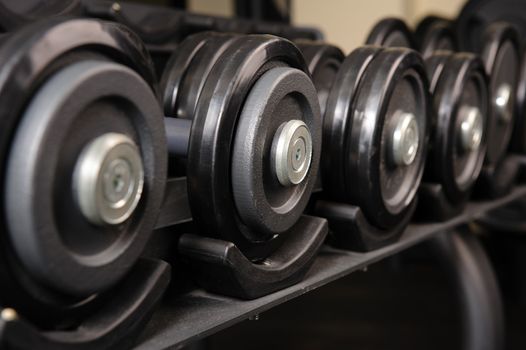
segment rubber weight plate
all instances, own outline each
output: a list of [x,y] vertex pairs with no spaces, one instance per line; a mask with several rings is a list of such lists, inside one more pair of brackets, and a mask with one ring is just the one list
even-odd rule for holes
[[[51,19],[27,26],[7,36],[0,49],[0,73],[3,78],[0,82],[0,103],[11,107],[0,109],[0,180],[4,187],[4,195],[8,192],[5,183],[6,163],[18,125],[32,96],[46,80],[57,72],[74,64],[85,60],[112,61],[129,67],[139,74],[154,90],[154,75],[150,59],[140,41],[136,36],[124,27],[107,22],[95,20],[78,20]],[[78,298],[60,293],[43,285],[33,272],[23,266],[18,253],[15,254],[10,237],[11,233],[6,223],[6,197],[0,201],[0,218],[2,249],[0,268],[0,278],[4,281],[0,296],[0,303],[13,307],[23,316],[46,327],[50,327],[57,322],[63,325],[97,301],[98,297]],[[157,169],[158,174],[147,187],[142,204],[144,211],[144,221],[140,228],[146,232],[152,230],[154,222],[152,218],[157,212],[162,200],[164,182],[162,180],[165,167],[164,154],[161,149],[150,156],[149,162],[160,162],[151,169]],[[154,149],[163,145],[164,136],[162,131],[159,137],[152,138],[149,144],[145,138],[143,147]],[[65,208],[65,214],[77,209],[77,205]],[[34,201],[41,201],[37,196]],[[108,121],[105,117],[103,124]],[[56,220],[52,216],[49,220]]]
[[[49,286],[67,294],[85,296],[102,291],[117,282],[132,266],[141,252],[154,225],[160,202],[147,200],[150,191],[163,191],[162,179],[165,157],[156,148],[164,146],[161,114],[156,105],[156,99],[148,85],[136,73],[121,65],[88,60],[70,66],[58,72],[39,89],[26,110],[17,131],[10,156],[6,186],[6,204],[10,237],[23,264]],[[83,159],[83,152],[90,152],[88,144],[104,136],[118,145],[97,145],[96,153]],[[112,147],[98,170],[93,169],[105,147]],[[76,209],[84,203],[95,213],[87,217],[93,222],[87,222],[85,213]],[[88,169],[77,168],[82,161],[87,162]]]
[[[264,73],[273,68],[284,67],[296,68],[308,74],[307,68],[300,52],[291,42],[276,37],[263,35],[252,35],[236,38],[221,56],[210,72],[198,103],[191,133],[188,158],[188,167],[189,195],[192,211],[196,221],[206,233],[218,235],[239,245],[241,249],[246,251],[253,243],[267,240],[271,238],[268,231],[263,227],[258,232],[246,225],[240,217],[235,205],[231,182],[232,150],[234,138],[243,135],[236,135],[236,127],[245,102],[253,86]],[[308,197],[312,189],[319,158],[319,138],[316,134],[321,129],[314,127],[310,131],[313,135],[313,149],[311,165],[306,181],[304,196]],[[307,198],[299,201],[290,215],[303,211],[307,201]],[[304,119],[292,114],[290,119]],[[288,195],[296,195],[294,190],[290,190]],[[256,181],[266,182],[267,178]]]
[[492,23],[500,21],[508,22],[518,29],[523,38],[526,33],[526,3],[515,0],[479,0],[475,1],[467,1],[456,20],[456,32],[460,47],[463,51],[480,52],[484,42],[481,35],[487,27]]
[[411,50],[400,48],[389,48],[379,53],[372,61],[364,73],[363,82],[357,92],[353,112],[352,124],[346,146],[349,162],[346,162],[346,174],[354,174],[354,178],[346,176],[353,204],[360,206],[369,220],[374,224],[383,228],[391,227],[403,219],[414,198],[423,174],[431,115],[427,81],[423,63],[419,54]]
[[295,43],[302,52],[306,61],[318,94],[322,115],[324,114],[329,93],[338,71],[345,57],[343,53],[338,47],[328,44],[320,42],[304,40],[298,40]]
[[516,90],[519,72],[519,44],[517,32],[509,25],[502,23],[494,23],[487,28],[484,37],[485,44],[481,56],[485,66],[486,71],[490,78],[490,87],[491,115],[489,121],[486,160],[486,164],[491,165],[495,165],[504,155],[509,145],[514,124],[514,114]]
[[[466,200],[481,170],[486,150],[486,136],[489,112],[489,96],[487,78],[482,62],[474,54],[462,53],[451,54],[441,53],[436,53],[428,60],[433,68],[429,76],[439,75],[438,81],[432,85],[432,92],[437,120],[433,127],[427,163],[425,178],[441,183],[449,199],[455,204]],[[441,60],[443,64],[434,64],[436,60]]]
[[414,40],[411,31],[403,20],[396,18],[387,18],[378,22],[371,31],[366,41],[366,44],[387,47],[400,47],[415,48]]
[[271,69],[263,74],[253,86],[244,104],[237,126],[234,144],[232,164],[232,185],[236,207],[243,222],[253,230],[270,235],[285,232],[298,220],[310,195],[309,188],[311,181],[305,181],[311,171],[313,148],[319,148],[321,141],[316,131],[321,129],[321,118],[315,89],[311,80],[304,72],[292,68],[280,67]]
[[215,64],[217,60],[230,44],[235,35],[223,34],[222,35],[210,37],[204,44],[202,48],[197,52],[191,64],[186,72],[184,82],[181,87],[180,93],[181,97],[177,107],[177,116],[183,118],[192,119],[195,112],[196,105],[208,75]]
[[456,51],[457,49],[455,34],[450,21],[436,17],[426,17],[420,22],[415,31],[416,42],[420,51],[424,57],[430,57],[434,52],[443,50],[450,51]]
[[205,32],[192,35],[183,41],[171,57],[166,66],[161,79],[161,91],[163,95],[164,115],[188,119],[192,119],[195,112],[195,108],[206,79],[211,69],[217,60],[228,46],[234,35]]
[[350,126],[352,122],[355,98],[365,71],[375,56],[383,50],[383,48],[369,46],[359,48],[351,52],[344,60],[336,76],[327,101],[327,105],[323,120],[323,142],[322,147],[324,155],[321,160],[323,188],[334,199],[346,201],[352,200],[349,196],[350,191],[349,186],[354,186],[353,181],[355,174],[346,173],[345,163],[350,161],[346,147],[347,141],[350,136]]
[[515,116],[515,124],[513,130],[511,145],[512,145],[512,150],[523,154],[526,153],[526,54],[523,49],[520,67],[520,73],[518,81],[516,97]]

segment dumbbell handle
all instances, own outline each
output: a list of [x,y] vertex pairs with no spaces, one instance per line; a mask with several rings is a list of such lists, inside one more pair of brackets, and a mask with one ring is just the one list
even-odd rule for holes
[[185,119],[179,118],[166,117],[164,118],[166,137],[167,135],[167,145],[169,154],[182,157],[187,157],[190,132],[192,121],[191,119]]

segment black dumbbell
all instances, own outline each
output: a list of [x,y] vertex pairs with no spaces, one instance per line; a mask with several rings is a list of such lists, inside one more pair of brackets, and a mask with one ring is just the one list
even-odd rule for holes
[[[28,320],[45,330],[68,329],[55,337],[44,336],[30,326],[23,326],[27,335],[6,340],[31,344],[33,338],[42,340],[35,346],[43,349],[60,347],[66,349],[88,343],[102,349],[112,347],[118,340],[131,335],[131,328],[122,324],[139,326],[159,299],[169,280],[169,267],[165,262],[139,259],[152,231],[162,202],[166,176],[166,147],[162,115],[154,89],[155,81],[150,59],[140,41],[133,33],[121,26],[96,20],[50,19],[9,34],[0,47],[0,75],[0,104],[10,107],[0,110],[0,177],[5,186],[1,202],[2,250],[0,266],[0,305],[15,309],[22,317],[12,322]],[[86,318],[101,318],[99,323],[84,323]]]
[[[508,156],[508,149],[511,145],[512,152],[521,152],[522,132],[524,128],[520,114],[521,106],[524,100],[524,91],[521,87],[523,83],[518,72],[524,71],[521,55],[518,34],[515,28],[503,22],[487,23],[473,39],[473,45],[467,46],[462,44],[461,49],[470,50],[480,55],[489,76],[490,104],[490,118],[488,118],[488,148],[484,167],[481,178],[480,192],[490,196],[498,196],[506,192],[513,183],[519,166],[515,157]],[[453,30],[452,22],[445,20],[435,20],[445,26],[449,26],[449,32]]]
[[422,218],[445,219],[459,212],[465,204],[480,173],[486,150],[486,135],[490,110],[487,78],[482,62],[471,53],[453,53],[457,46],[450,21],[435,17],[426,17],[418,25],[415,34],[419,48],[424,56],[434,102],[435,116],[431,134],[431,140],[423,185],[420,192],[421,202],[418,215]]
[[323,153],[321,174],[323,185],[324,199],[316,202],[316,212],[322,216],[328,217],[336,238],[336,244],[355,249],[370,250],[395,239],[408,223],[414,209],[414,199],[423,173],[430,116],[427,81],[422,60],[416,52],[405,49],[387,49],[369,46],[355,49],[346,59],[338,48],[327,44],[312,42],[297,42],[305,54],[322,103],[326,100],[323,127]]
[[[188,181],[188,192],[193,218],[199,234],[220,239],[236,246],[251,263],[268,259],[274,263],[288,263],[315,250],[321,244],[324,228],[320,226],[307,234],[303,232],[306,222],[315,222],[302,216],[315,183],[321,148],[321,120],[316,91],[310,78],[303,58],[297,48],[287,40],[267,35],[242,35],[211,33],[197,33],[184,40],[167,63],[162,79],[161,86],[169,151],[173,157],[186,159],[185,173]],[[202,278],[202,284],[213,290],[244,297],[260,295],[274,284],[260,277],[261,290],[230,287],[227,282],[217,286],[210,282],[213,278]],[[194,254],[196,245],[204,249],[203,238],[183,236],[179,251],[196,264],[203,264],[202,260]],[[307,247],[282,248],[294,237],[308,237],[313,234],[319,238],[305,243]],[[287,253],[287,258],[268,258],[279,252]],[[203,275],[202,268],[196,275]]]
[[[455,29],[462,49],[468,51],[479,52],[481,46],[480,35],[488,25],[492,23],[499,21],[510,23],[518,30],[522,39],[526,34],[526,7],[524,3],[506,0],[502,1],[471,1],[467,2],[460,12],[456,21]],[[526,125],[524,115],[526,111],[526,55],[524,51],[521,51],[520,72],[516,91],[515,122],[511,143],[511,151],[518,154],[523,155],[526,153],[526,143],[524,142],[526,133]]]
[[477,56],[469,53],[453,53],[445,51],[437,51],[426,59],[426,66],[430,82],[430,91],[433,97],[435,116],[424,178],[419,194],[421,200],[418,214],[421,219],[446,219],[460,212],[469,198],[480,173],[486,152],[486,142],[489,112],[489,95],[487,78],[483,64]]
[[505,23],[494,23],[487,27],[483,41],[485,45],[480,53],[489,77],[490,105],[491,116],[489,120],[487,143],[488,147],[480,184],[481,191],[492,197],[500,196],[508,191],[515,181],[518,166],[514,157],[510,157],[508,152],[515,123],[515,113],[517,86],[519,81],[520,61],[519,40],[517,30]]

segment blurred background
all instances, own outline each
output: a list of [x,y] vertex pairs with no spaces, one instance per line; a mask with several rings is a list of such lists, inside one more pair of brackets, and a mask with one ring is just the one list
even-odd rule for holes
[[[276,1],[278,6],[286,7],[290,3],[291,11],[291,22],[296,25],[313,26],[323,30],[327,40],[341,47],[344,51],[348,52],[365,41],[367,33],[378,20],[387,16],[403,17],[409,24],[414,25],[425,15],[432,14],[448,17],[453,17],[458,14],[464,1],[460,0],[329,0],[325,1],[313,0],[295,0],[287,1]],[[190,11],[212,15],[232,16],[235,12],[236,3],[232,0],[186,0],[186,6]],[[150,3],[164,3],[160,1],[150,1]]]

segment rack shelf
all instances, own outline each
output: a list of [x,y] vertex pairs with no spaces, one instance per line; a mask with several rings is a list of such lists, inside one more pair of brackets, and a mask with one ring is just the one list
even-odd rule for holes
[[517,186],[507,196],[491,201],[471,202],[462,214],[448,221],[439,223],[416,223],[409,226],[399,241],[381,249],[366,253],[344,251],[325,246],[320,253],[304,280],[300,283],[272,294],[250,301],[240,300],[209,293],[201,289],[195,289],[171,299],[169,295],[157,311],[144,331],[135,350],[153,350],[170,349],[189,344],[274,307],[358,270],[363,270],[369,265],[396,254],[438,234],[481,217],[491,210],[502,206],[526,195],[526,186]]

